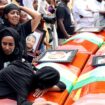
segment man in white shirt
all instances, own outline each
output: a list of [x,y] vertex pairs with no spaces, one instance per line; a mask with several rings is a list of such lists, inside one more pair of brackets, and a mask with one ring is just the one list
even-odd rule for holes
[[81,28],[82,27],[94,26],[94,13],[90,11],[87,10],[88,5],[88,1],[87,3],[88,0],[76,0],[74,1],[73,10],[73,15],[75,20],[77,24],[77,27]]
[[[104,18],[105,14],[105,0],[91,0],[93,1],[89,0],[89,4],[88,9],[93,12],[94,12],[95,16],[94,14],[94,17],[96,21],[95,20],[96,26],[105,26],[105,16]],[[93,5],[92,6],[92,4],[93,4]]]
[[[82,27],[90,27],[103,26],[100,24],[104,22],[102,21],[104,18],[101,14],[100,16],[101,10],[102,7],[103,9],[102,4],[102,3],[97,0],[75,0],[73,8],[73,13],[75,20],[77,24],[77,27],[81,28]],[[105,12],[105,9],[104,10]]]

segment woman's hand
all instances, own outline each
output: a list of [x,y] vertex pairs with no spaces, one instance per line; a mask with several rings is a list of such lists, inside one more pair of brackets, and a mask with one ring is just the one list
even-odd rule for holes
[[43,98],[38,98],[36,99],[35,99],[34,103],[31,105],[57,105],[59,104],[49,101],[47,101]]
[[36,102],[31,105],[57,105],[59,104],[49,101],[44,101],[42,102]]
[[49,90],[45,89],[45,90],[36,89],[34,94],[32,95],[35,97],[40,97],[44,95],[42,94],[44,94]]

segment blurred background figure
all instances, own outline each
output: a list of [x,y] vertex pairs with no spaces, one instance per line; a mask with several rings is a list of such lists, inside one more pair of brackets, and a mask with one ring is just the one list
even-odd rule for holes
[[11,2],[17,5],[22,5],[23,7],[23,0],[11,0]]
[[0,5],[4,5],[9,3],[8,0],[0,0]]
[[20,15],[20,23],[23,23],[28,21],[29,20],[28,15],[27,13],[21,10]]
[[69,38],[70,38],[70,36],[74,34],[74,26],[72,24],[70,10],[67,5],[69,2],[69,0],[61,0],[61,1],[58,5],[56,11],[57,25],[57,31],[58,35],[59,45],[62,44],[63,41]]
[[88,5],[88,1],[87,3],[88,0],[76,0],[74,1],[73,10],[73,15],[76,22],[76,25],[77,29],[82,27],[91,26],[91,27],[94,26],[94,13],[92,11],[88,11],[87,9]]
[[33,6],[34,10],[37,10],[38,8],[38,0],[34,0],[33,2]]
[[57,5],[62,1],[60,0],[55,0],[56,4]]
[[3,12],[3,8],[6,7],[4,6],[8,4],[8,0],[0,0],[0,7],[3,7],[1,8],[0,9],[0,30],[2,27],[3,22],[4,23],[2,18]]
[[45,0],[38,0],[38,12],[39,12],[44,15],[45,14],[50,14],[50,12],[48,12],[48,7],[49,5],[47,1]]
[[[73,15],[75,20],[77,24],[75,25],[79,28],[84,27],[92,27],[105,26],[104,24],[105,24],[104,20],[105,20],[104,16],[105,12],[105,7],[104,8],[105,1],[103,0],[76,0],[74,1],[73,10]],[[102,9],[103,7],[104,9]]]
[[55,0],[46,0],[49,5],[48,8],[48,10],[52,15],[55,11],[55,7],[56,5]]
[[[4,6],[8,4],[9,3],[8,0],[0,0],[0,6]],[[3,13],[3,9],[0,9],[0,17],[1,17]]]
[[[98,26],[105,27],[105,0],[93,0],[91,1],[87,1],[89,2],[88,9],[90,11],[94,13],[94,21],[95,19],[94,23],[96,27]],[[92,7],[91,4],[94,4]]]

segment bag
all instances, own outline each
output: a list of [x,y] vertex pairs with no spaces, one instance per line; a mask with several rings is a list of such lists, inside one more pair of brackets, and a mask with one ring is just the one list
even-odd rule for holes
[[54,15],[43,15],[43,18],[47,24],[48,23],[54,24],[56,20],[56,16]]

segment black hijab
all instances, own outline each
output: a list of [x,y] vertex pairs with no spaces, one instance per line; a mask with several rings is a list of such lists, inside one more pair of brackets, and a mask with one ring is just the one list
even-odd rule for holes
[[36,76],[35,80],[37,77],[38,84],[37,82],[37,87],[41,89],[45,89],[50,88],[55,85],[59,82],[60,76],[59,72],[53,68],[48,66],[46,66],[40,69],[41,70],[36,71],[36,75],[34,76]]
[[[18,33],[15,29],[8,27],[5,28],[0,31],[0,66],[1,64],[0,68],[0,70],[2,65],[3,67],[3,63],[8,61],[12,61],[17,59],[21,59],[22,55],[22,51],[21,46],[22,46],[20,41],[20,37]],[[5,54],[2,49],[1,45],[1,41],[3,37],[5,37],[6,36],[12,36],[14,38],[15,42],[15,48],[12,54],[8,55]]]

